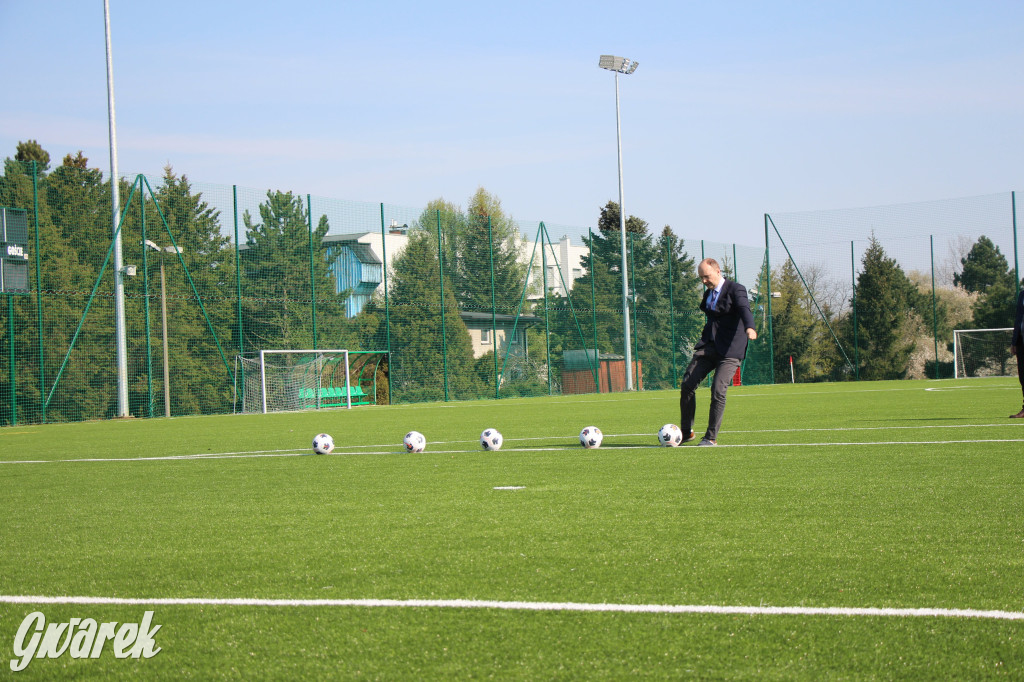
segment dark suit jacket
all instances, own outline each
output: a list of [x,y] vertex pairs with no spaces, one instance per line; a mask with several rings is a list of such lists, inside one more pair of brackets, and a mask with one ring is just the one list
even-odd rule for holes
[[1014,329],[1011,345],[1016,347],[1018,356],[1024,356],[1024,331],[1022,331],[1022,324],[1024,324],[1024,291],[1023,289],[1017,299]]
[[706,289],[699,307],[707,316],[707,321],[702,332],[701,345],[711,344],[720,357],[744,359],[748,340],[746,333],[746,328],[755,328],[754,320],[750,308],[746,290],[740,283],[725,280],[714,311],[707,308],[711,289]]

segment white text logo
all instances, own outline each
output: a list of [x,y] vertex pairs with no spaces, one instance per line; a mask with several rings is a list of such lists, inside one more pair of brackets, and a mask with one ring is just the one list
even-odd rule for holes
[[154,634],[163,626],[151,627],[153,611],[146,611],[141,624],[124,622],[118,629],[118,622],[97,623],[93,618],[72,618],[68,623],[46,623],[44,613],[34,612],[26,617],[17,631],[14,643],[14,654],[19,658],[10,660],[10,669],[16,672],[25,669],[33,658],[57,658],[68,652],[72,658],[99,658],[107,641],[112,641],[115,658],[150,658],[162,650],[155,646]]

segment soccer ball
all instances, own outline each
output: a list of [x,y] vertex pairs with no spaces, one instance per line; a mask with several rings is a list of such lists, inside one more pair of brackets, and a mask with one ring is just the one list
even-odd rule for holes
[[485,450],[494,451],[499,450],[503,443],[503,435],[495,429],[491,428],[487,428],[481,433],[480,440],[482,446]]
[[599,448],[603,439],[603,435],[600,429],[595,426],[587,426],[579,433],[579,440],[582,446],[588,449]]
[[680,428],[674,424],[665,424],[660,430],[658,434],[659,444],[666,447],[672,447],[681,446],[683,439],[683,434]]
[[426,440],[422,433],[415,431],[409,431],[404,438],[404,444],[407,451],[412,452],[419,453],[424,451],[426,444]]
[[320,433],[313,438],[312,443],[312,448],[315,454],[323,455],[330,454],[333,450],[335,446],[332,436],[325,433]]

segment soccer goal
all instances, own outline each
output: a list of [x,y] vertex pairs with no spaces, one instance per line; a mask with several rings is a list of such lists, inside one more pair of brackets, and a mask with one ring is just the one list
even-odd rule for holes
[[1017,376],[1016,357],[1010,353],[1013,328],[992,329],[953,330],[955,378],[980,377]]
[[327,407],[345,407],[349,409],[355,404],[365,404],[369,402],[361,387],[351,385],[350,376],[349,351],[345,349],[312,350],[296,349],[260,350],[257,356],[236,356],[236,403],[240,399],[240,411],[253,413],[315,409]]

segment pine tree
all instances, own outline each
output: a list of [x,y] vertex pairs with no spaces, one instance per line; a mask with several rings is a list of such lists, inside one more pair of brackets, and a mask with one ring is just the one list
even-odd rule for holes
[[[70,172],[70,155],[66,157],[64,166],[49,174],[44,173],[51,156],[40,147],[20,143],[17,158],[5,160],[5,173],[0,179],[0,205],[28,210],[30,229],[30,286],[34,294],[17,299],[15,326],[18,346],[22,349],[18,361],[18,397],[20,420],[36,421],[42,418],[44,408],[48,421],[72,421],[113,416],[116,404],[115,385],[116,378],[110,340],[113,335],[112,305],[101,297],[89,313],[73,352],[68,356],[74,332],[82,319],[89,293],[95,283],[101,262],[84,262],[79,249],[88,251],[84,235],[64,229],[78,214],[82,216],[81,225],[88,226],[92,217],[87,207],[101,204],[103,196],[109,196],[100,171],[86,169],[91,180],[78,187],[63,180],[63,173]],[[38,291],[36,286],[32,160],[37,163],[39,253],[40,269]],[[43,337],[43,385],[40,391],[39,334],[37,298],[41,298]],[[104,249],[110,244],[109,211],[104,233],[95,237]],[[80,153],[73,161],[76,170],[85,165]],[[79,200],[85,209],[80,213],[74,209]],[[58,372],[67,355],[68,360],[58,380]],[[48,406],[42,403],[52,396]]]
[[858,346],[860,350],[860,361],[863,367],[859,376],[866,379],[891,379],[902,378],[906,372],[908,359],[913,349],[913,344],[902,341],[902,326],[907,319],[909,311],[917,312],[923,308],[923,298],[895,260],[887,257],[879,242],[873,236],[862,260],[862,270],[857,280],[857,298]]
[[[326,216],[322,216],[312,234],[312,258],[310,252],[310,236],[307,211],[302,198],[289,192],[267,191],[267,201],[259,205],[260,223],[247,211],[242,215],[246,233],[246,247],[242,254],[243,264],[243,296],[242,315],[246,349],[325,347],[318,337],[314,345],[312,306],[314,286],[318,301],[317,314],[324,312],[327,319],[338,313],[333,309],[321,311],[321,296],[332,307],[340,295],[335,292],[335,285],[329,274],[327,255],[323,240],[329,228]],[[314,268],[311,285],[310,262]]]
[[391,395],[402,401],[440,400],[446,398],[445,385],[448,398],[463,399],[478,397],[482,394],[482,387],[475,375],[472,347],[468,331],[460,316],[450,275],[445,274],[442,318],[441,278],[436,242],[426,230],[417,229],[410,232],[409,244],[394,258],[389,299],[391,324],[392,354],[390,364]]
[[774,352],[774,369],[776,377],[790,377],[789,358],[793,358],[794,374],[802,382],[820,381],[830,379],[835,369],[836,354],[833,350],[834,342],[825,324],[814,305],[810,294],[791,260],[787,260],[773,275],[772,292],[780,294],[772,303],[772,344]]

